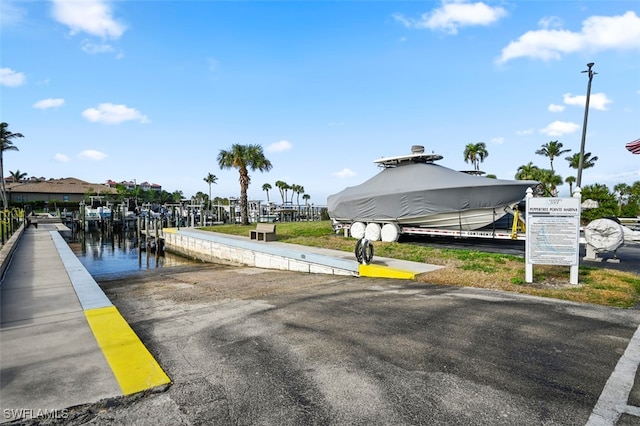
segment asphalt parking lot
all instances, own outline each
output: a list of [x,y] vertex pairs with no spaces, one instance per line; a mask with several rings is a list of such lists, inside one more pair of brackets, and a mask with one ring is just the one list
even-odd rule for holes
[[[556,301],[486,290],[446,287],[393,279],[353,278],[205,264],[166,268],[127,275],[102,277],[99,285],[144,342],[172,380],[171,386],[148,393],[113,399],[71,409],[62,424],[127,424],[306,425],[310,424],[439,425],[585,425],[601,397],[601,393],[640,323],[640,312]],[[625,400],[612,403],[640,405],[640,393],[636,385]],[[637,424],[638,418],[622,414],[619,424]],[[54,418],[38,424],[56,424]]]

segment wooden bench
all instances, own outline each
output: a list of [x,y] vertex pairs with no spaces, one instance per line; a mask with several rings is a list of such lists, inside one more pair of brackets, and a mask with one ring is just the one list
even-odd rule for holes
[[271,223],[258,223],[256,229],[250,231],[250,240],[267,241],[276,241],[276,225]]

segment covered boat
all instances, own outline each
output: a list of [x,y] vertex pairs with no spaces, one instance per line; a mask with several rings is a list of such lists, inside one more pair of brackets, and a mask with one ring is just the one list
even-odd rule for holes
[[403,226],[451,229],[470,231],[484,227],[498,220],[525,198],[527,188],[536,186],[539,182],[531,181],[493,179],[454,170],[435,164],[442,156],[434,154],[425,154],[423,146],[414,146],[410,155],[384,158],[374,161],[384,169],[362,184],[349,188],[328,197],[328,214],[335,223],[350,226],[362,227],[369,224],[375,224],[380,229],[387,224],[398,230]]

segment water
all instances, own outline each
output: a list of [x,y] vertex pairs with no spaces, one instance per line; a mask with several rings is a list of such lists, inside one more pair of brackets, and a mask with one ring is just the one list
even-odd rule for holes
[[89,273],[95,277],[108,274],[119,274],[179,265],[192,265],[198,262],[170,253],[156,253],[149,251],[142,249],[135,232],[131,232],[124,234],[105,233],[98,231],[93,232],[82,232],[77,235],[77,241],[69,241],[69,246]]

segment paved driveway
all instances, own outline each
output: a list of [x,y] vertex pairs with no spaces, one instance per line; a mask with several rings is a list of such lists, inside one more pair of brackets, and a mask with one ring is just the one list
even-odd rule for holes
[[[104,278],[100,284],[174,382],[166,391],[113,400],[71,410],[64,424],[116,422],[122,424],[306,425],[310,424],[435,425],[586,425],[606,384],[640,322],[640,312],[553,301],[493,291],[439,286],[398,280],[326,276],[214,265],[164,268],[125,277]],[[619,423],[636,421],[635,417],[623,414]],[[631,401],[640,399],[636,391],[631,391]],[[628,375],[632,384],[635,369]]]

